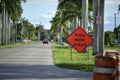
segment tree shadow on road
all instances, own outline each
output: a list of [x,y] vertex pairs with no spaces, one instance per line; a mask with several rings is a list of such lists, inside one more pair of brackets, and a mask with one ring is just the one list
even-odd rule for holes
[[17,79],[54,79],[69,78],[82,78],[80,79],[84,78],[83,79],[87,77],[88,80],[92,80],[91,78],[92,74],[90,73],[81,72],[76,70],[62,69],[57,67],[53,65],[23,65],[25,64],[18,65],[4,64],[0,64],[0,80],[11,79],[11,80],[15,79],[19,80]]

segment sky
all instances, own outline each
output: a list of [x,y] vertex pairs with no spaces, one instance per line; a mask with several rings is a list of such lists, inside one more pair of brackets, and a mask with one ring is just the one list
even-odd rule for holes
[[[26,3],[22,3],[23,12],[22,17],[29,20],[32,24],[36,25],[41,23],[42,24],[43,24],[45,29],[49,29],[51,28],[50,19],[51,21],[54,16],[56,12],[58,3],[57,0],[27,0],[27,2]],[[120,0],[105,0],[105,11],[104,26],[105,27],[104,30],[106,31],[111,30],[109,31],[113,31],[115,22],[114,21],[114,13],[117,13],[118,5],[120,4]],[[120,13],[116,15],[116,25],[118,26],[120,23]]]
[[105,0],[105,14],[104,18],[105,16],[104,21],[104,27],[105,31],[113,31],[115,27],[115,23],[114,14],[116,14],[116,25],[117,27],[120,23],[120,11],[118,15],[117,12],[118,14],[118,5],[120,4],[120,0]]
[[42,24],[43,24],[45,29],[50,29],[51,28],[50,19],[51,21],[54,16],[56,12],[58,3],[57,4],[57,0],[27,0],[27,2],[22,4],[23,12],[22,17],[26,17],[24,18],[27,19],[33,24],[36,25],[41,23]]

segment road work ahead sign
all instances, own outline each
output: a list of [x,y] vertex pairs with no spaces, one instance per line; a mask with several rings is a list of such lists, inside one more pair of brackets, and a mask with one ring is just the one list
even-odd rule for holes
[[79,53],[84,51],[85,49],[86,48],[94,41],[93,38],[92,38],[80,27],[78,27],[72,34],[67,37],[67,42],[79,52]]

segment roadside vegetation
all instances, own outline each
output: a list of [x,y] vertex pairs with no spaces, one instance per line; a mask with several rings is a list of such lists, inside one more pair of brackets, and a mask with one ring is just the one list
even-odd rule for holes
[[94,60],[94,56],[92,56],[92,49],[91,51],[92,47],[89,48],[90,52],[89,50],[89,56],[88,53],[80,53],[76,52],[73,48],[72,53],[72,59],[70,59],[70,49],[68,45],[67,44],[63,46],[58,44],[53,43],[52,45],[53,47],[53,56],[55,65],[59,67],[71,69],[75,69],[83,71],[92,71],[93,69]]
[[[59,44],[53,43],[52,42],[53,50],[53,56],[55,65],[62,68],[73,69],[79,70],[82,71],[93,71],[94,64],[94,60],[95,56],[93,55],[92,54],[92,47],[89,47],[89,54],[87,53],[79,53],[75,51],[77,50],[72,49],[72,58],[71,60],[70,50],[69,46],[66,44],[63,46]],[[105,47],[105,50],[119,50],[120,52],[119,47]]]
[[16,47],[25,46],[32,44],[38,43],[38,41],[33,41],[30,43],[19,43],[6,45],[0,45],[0,49],[7,48],[12,48]]

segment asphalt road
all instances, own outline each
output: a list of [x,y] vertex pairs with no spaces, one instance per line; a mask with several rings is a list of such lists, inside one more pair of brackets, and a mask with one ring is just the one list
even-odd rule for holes
[[50,44],[46,45],[44,45],[40,43],[36,44],[24,47],[20,47],[7,49],[0,49],[0,80],[93,80],[92,77],[93,72],[82,72],[77,70],[65,69],[59,68],[55,66],[54,65],[52,57],[52,49]]

